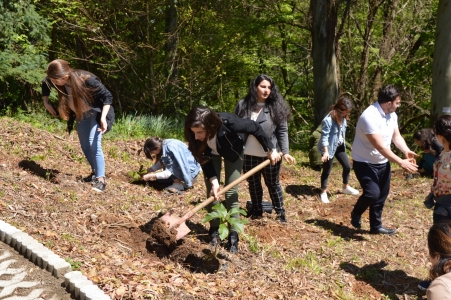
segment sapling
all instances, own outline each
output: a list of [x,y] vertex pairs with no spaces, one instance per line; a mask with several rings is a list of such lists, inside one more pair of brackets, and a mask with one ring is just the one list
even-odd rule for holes
[[144,169],[143,165],[141,165],[138,171],[139,172],[131,171],[127,174],[132,178],[130,182],[131,183],[133,183],[141,180],[142,179],[142,175],[146,174],[146,170]]
[[[235,218],[231,216],[237,214],[245,216],[248,214],[244,210],[238,207],[232,208],[229,212],[221,202],[212,207],[213,211],[207,214],[202,220],[203,223],[205,223],[218,218],[220,223],[218,233],[219,231],[219,239],[222,241],[228,237],[229,233],[229,225],[233,227],[237,233],[242,233],[244,230],[244,225],[249,223],[248,219]],[[217,258],[218,248],[219,243],[217,243],[215,247],[214,257]]]

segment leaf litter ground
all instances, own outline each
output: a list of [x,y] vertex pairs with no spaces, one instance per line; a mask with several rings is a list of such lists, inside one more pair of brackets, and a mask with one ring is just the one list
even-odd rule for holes
[[[80,180],[91,172],[81,152],[76,135],[54,134],[8,118],[0,118],[0,213],[2,219],[23,230],[72,263],[114,299],[426,299],[416,287],[419,281],[427,277],[428,263],[426,236],[432,221],[431,212],[423,207],[422,202],[430,187],[431,179],[421,178],[405,179],[405,173],[396,167],[392,173],[391,191],[383,215],[384,226],[398,229],[398,233],[390,237],[369,234],[368,215],[363,216],[363,230],[356,230],[350,225],[349,216],[357,197],[339,193],[341,169],[335,164],[329,182],[331,204],[322,204],[318,199],[320,173],[308,168],[306,153],[294,152],[298,162],[295,166],[282,165],[281,183],[284,190],[288,224],[284,225],[275,220],[274,214],[266,214],[263,219],[251,221],[240,238],[239,253],[232,255],[221,245],[217,259],[212,254],[215,249],[208,244],[208,225],[200,222],[205,213],[201,211],[186,222],[192,232],[173,247],[168,247],[150,235],[152,227],[162,214],[173,208],[180,216],[205,199],[205,187],[201,179],[194,188],[179,195],[165,193],[163,187],[142,182],[130,183],[129,172],[151,164],[140,151],[143,141],[112,141],[105,138],[104,145],[108,183],[105,193],[92,192],[90,185]],[[248,200],[247,183],[242,182],[239,189],[241,205],[244,209]],[[353,172],[350,184],[360,189]],[[263,199],[269,200],[266,190]]]

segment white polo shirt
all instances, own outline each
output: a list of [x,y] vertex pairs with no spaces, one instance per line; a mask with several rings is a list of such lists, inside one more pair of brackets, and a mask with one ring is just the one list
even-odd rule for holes
[[383,142],[386,147],[390,148],[395,127],[398,128],[397,116],[395,112],[388,114],[384,113],[378,102],[376,102],[367,108],[361,115],[356,126],[356,131],[352,148],[352,156],[353,160],[361,162],[367,162],[373,164],[382,164],[388,161],[384,156],[377,151],[366,136],[368,134],[379,134],[382,136]]

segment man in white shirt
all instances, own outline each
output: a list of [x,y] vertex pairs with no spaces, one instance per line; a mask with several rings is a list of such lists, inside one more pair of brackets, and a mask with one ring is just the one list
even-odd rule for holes
[[[382,213],[384,205],[390,189],[391,169],[390,162],[398,163],[403,169],[413,173],[417,171],[418,167],[415,161],[416,154],[409,149],[399,131],[397,119],[396,110],[401,104],[401,94],[398,88],[393,85],[387,85],[381,89],[378,95],[378,101],[366,109],[360,117],[357,123],[355,136],[352,148],[353,167],[357,178],[363,190],[362,194],[357,201],[351,214],[351,224],[356,228],[361,228],[361,216],[369,207],[370,225],[370,233],[375,234],[386,234],[390,235],[394,234],[396,230],[382,227]],[[402,151],[406,158],[402,159],[392,152],[390,148],[392,140],[398,149]]]

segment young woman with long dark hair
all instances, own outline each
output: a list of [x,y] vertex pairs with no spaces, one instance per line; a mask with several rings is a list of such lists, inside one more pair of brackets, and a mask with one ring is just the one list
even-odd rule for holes
[[[290,109],[280,93],[273,79],[267,75],[259,74],[251,83],[248,94],[239,102],[235,109],[235,113],[241,118],[253,120],[259,124],[288,163],[295,163],[296,160],[289,154],[288,127],[287,122],[291,115]],[[268,189],[273,206],[280,222],[287,222],[284,206],[283,192],[279,180],[281,161],[276,164],[267,166],[260,171],[248,178],[249,188],[252,203],[251,218],[254,219],[262,217],[263,210],[262,206],[263,190],[261,182],[262,176]],[[256,138],[251,135],[245,135],[245,145],[243,171],[247,172],[262,162],[266,159],[266,154]]]
[[[224,160],[225,186],[240,177],[243,164],[242,159],[242,155],[244,143],[242,134],[250,134],[256,137],[262,147],[273,164],[277,163],[280,159],[280,157],[271,141],[264,132],[259,124],[254,121],[250,120],[241,119],[236,115],[228,113],[216,113],[210,109],[205,107],[194,107],[188,114],[185,120],[184,133],[187,141],[189,149],[197,161],[200,163],[203,170],[207,191],[207,195],[213,195],[218,201],[219,182],[221,172],[222,158]],[[239,206],[238,197],[238,185],[225,192],[225,207],[229,210]],[[238,251],[238,234],[232,225],[228,239],[228,245],[230,252],[234,253]],[[211,239],[211,244],[215,245],[218,241],[219,220],[215,219],[210,222],[209,234]],[[211,212],[215,202],[206,207],[207,211]],[[239,218],[238,213],[231,217]]]

